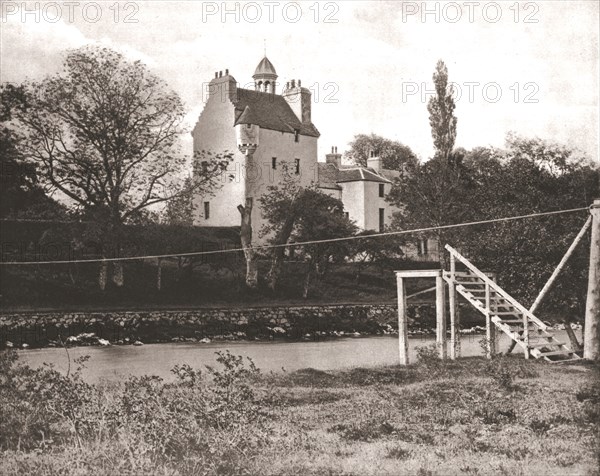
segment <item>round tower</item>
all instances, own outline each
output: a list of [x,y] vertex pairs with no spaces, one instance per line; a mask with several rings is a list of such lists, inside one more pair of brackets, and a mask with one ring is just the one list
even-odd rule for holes
[[255,84],[255,90],[264,92],[275,93],[276,87],[277,74],[273,65],[265,55],[256,68],[253,77]]

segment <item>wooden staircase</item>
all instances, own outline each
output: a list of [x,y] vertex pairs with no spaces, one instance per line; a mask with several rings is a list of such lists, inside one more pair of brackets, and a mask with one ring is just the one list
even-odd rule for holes
[[[499,286],[491,277],[482,272],[451,246],[445,245],[451,256],[451,272],[444,271],[444,278],[449,285],[455,286],[456,291],[485,316],[489,326],[493,324],[507,335],[524,350],[525,358],[530,356],[552,362],[562,362],[580,360],[579,356],[564,343],[556,339],[552,330]],[[466,271],[457,272],[455,264],[457,260],[466,267]]]

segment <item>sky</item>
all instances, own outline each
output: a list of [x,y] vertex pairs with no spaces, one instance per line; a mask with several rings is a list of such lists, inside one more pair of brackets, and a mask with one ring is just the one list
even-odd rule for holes
[[[333,145],[343,153],[355,134],[374,133],[409,145],[423,160],[432,156],[433,148],[426,104],[433,88],[432,75],[439,58],[447,64],[450,80],[455,84],[458,125],[456,145],[468,149],[479,146],[503,147],[508,132],[569,145],[598,163],[599,106],[598,33],[600,3],[595,1],[479,2],[274,1],[270,2],[128,1],[19,2],[0,0],[0,81],[13,82],[38,79],[59,72],[66,49],[97,43],[114,48],[132,59],[140,59],[182,97],[187,111],[185,126],[190,132],[206,100],[205,87],[216,71],[228,69],[242,87],[249,87],[255,67],[266,53],[278,72],[280,84],[296,78],[313,91],[312,120],[321,133],[319,141],[319,161]],[[182,136],[182,149],[191,156],[191,135]]]

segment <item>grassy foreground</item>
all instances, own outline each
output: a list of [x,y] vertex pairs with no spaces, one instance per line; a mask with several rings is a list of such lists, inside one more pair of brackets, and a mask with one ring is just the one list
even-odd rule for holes
[[599,474],[600,376],[598,365],[560,366],[513,358],[470,358],[444,364],[435,358],[432,349],[421,349],[421,363],[410,366],[327,372],[310,369],[289,373],[263,375],[249,362],[226,352],[218,355],[219,367],[199,370],[184,365],[174,368],[175,381],[167,383],[156,377],[133,378],[119,385],[88,385],[75,370],[68,378],[50,369],[32,369],[19,364],[14,353],[0,353],[0,455],[2,474],[71,475],[96,474],[120,474],[385,475],[503,474],[508,475],[586,475]]

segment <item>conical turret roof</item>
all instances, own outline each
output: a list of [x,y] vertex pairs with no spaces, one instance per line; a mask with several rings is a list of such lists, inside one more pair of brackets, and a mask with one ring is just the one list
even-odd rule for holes
[[273,65],[265,55],[256,68],[253,76],[266,75],[277,75],[276,71]]

